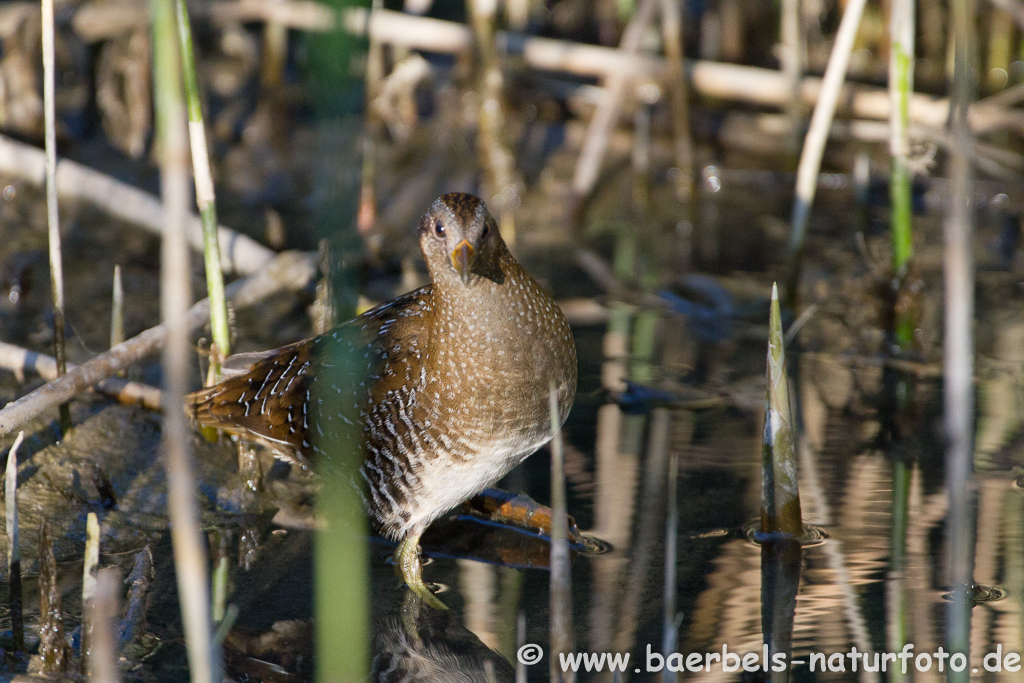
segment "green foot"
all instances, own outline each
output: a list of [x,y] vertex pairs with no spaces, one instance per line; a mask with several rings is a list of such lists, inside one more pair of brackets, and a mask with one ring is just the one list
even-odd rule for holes
[[402,577],[409,589],[427,605],[436,609],[448,609],[446,605],[428,589],[422,578],[422,565],[420,559],[420,550],[419,543],[420,533],[407,535],[401,542],[395,552],[394,559],[401,573]]

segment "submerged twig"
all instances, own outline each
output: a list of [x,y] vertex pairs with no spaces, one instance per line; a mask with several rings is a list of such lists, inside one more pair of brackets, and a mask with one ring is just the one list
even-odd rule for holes
[[120,624],[117,634],[117,651],[124,651],[140,634],[145,627],[145,617],[149,588],[155,577],[153,557],[150,547],[148,545],[135,555],[133,568],[125,582],[129,585],[125,614]]
[[[55,71],[54,10],[53,0],[42,0],[41,7],[42,44],[45,146],[45,166],[50,276],[53,304],[53,341],[58,375],[66,374],[65,323],[65,303],[60,229],[57,199],[56,174]],[[65,402],[59,405],[60,426],[62,434],[66,434],[71,428],[70,406]]]
[[[142,333],[75,368],[63,377],[53,381],[0,409],[0,436],[7,434],[34,417],[111,376],[122,369],[160,349],[164,343],[168,328],[165,322]],[[278,292],[305,287],[316,274],[315,260],[309,255],[299,252],[284,252],[275,258],[262,270],[244,279],[232,283],[226,290],[229,299],[241,309]],[[208,301],[204,299],[191,307],[180,324],[187,330],[195,330],[208,319]]]
[[20,557],[20,540],[17,501],[18,460],[17,451],[23,441],[24,433],[20,432],[9,452],[5,473],[5,513],[7,544],[7,559],[9,583],[8,590],[8,603],[12,632],[13,648],[15,653],[24,652],[25,648]]

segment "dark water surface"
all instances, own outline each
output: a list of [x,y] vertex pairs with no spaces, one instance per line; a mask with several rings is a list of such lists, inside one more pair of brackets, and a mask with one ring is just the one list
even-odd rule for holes
[[[548,225],[543,211],[524,207],[520,259],[553,291],[572,321],[581,363],[578,397],[565,429],[569,511],[582,531],[613,546],[609,553],[575,555],[571,574],[576,651],[630,653],[625,674],[580,673],[583,680],[657,680],[664,674],[646,671],[664,649],[666,596],[674,603],[678,633],[669,652],[761,652],[766,629],[776,646],[809,663],[795,667],[795,680],[894,681],[892,674],[852,668],[848,652],[897,652],[912,643],[914,656],[944,647],[946,550],[941,389],[941,191],[922,197],[934,207],[918,217],[917,260],[921,282],[919,349],[890,360],[879,293],[887,288],[888,249],[881,209],[856,207],[848,190],[822,191],[814,212],[797,315],[808,312],[788,352],[792,391],[801,415],[800,480],[804,521],[822,528],[828,537],[813,546],[768,553],[744,531],[759,515],[761,439],[768,306],[771,282],[783,279],[789,177],[707,170],[691,216],[665,190],[653,194],[647,215],[618,200],[629,194],[613,182],[595,209],[594,232],[572,240]],[[132,654],[131,680],[187,680],[164,507],[163,472],[156,459],[160,421],[152,414],[91,397],[75,403],[76,432],[57,446],[53,416],[35,425],[21,452],[20,485],[28,618],[35,623],[35,533],[42,518],[53,526],[72,628],[77,615],[85,514],[95,510],[104,528],[102,562],[130,568],[132,554],[151,543],[156,566],[142,653]],[[469,519],[440,521],[424,540],[426,578],[442,586],[448,613],[411,614],[385,542],[370,542],[374,669],[380,680],[468,681],[513,680],[519,646],[538,643],[546,656],[525,671],[528,680],[548,680],[548,542],[543,538]],[[979,212],[977,318],[977,523],[970,665],[979,669],[978,680],[1018,680],[1019,673],[985,673],[982,657],[1001,646],[1003,655],[1024,650],[1024,515],[1021,369],[1024,353],[1020,254],[1005,244],[1006,200],[992,195]],[[313,482],[264,456],[267,476],[257,512],[242,514],[232,448],[194,439],[211,550],[229,558],[238,619],[226,646],[229,670],[236,680],[306,680],[311,672],[312,532],[283,525],[278,506],[297,519],[308,513]],[[71,360],[81,362],[107,347],[111,269],[118,262],[126,274],[128,336],[157,322],[157,240],[81,207],[65,207]],[[15,191],[1,202],[0,267],[5,268],[0,340],[47,353],[49,344],[48,287],[41,195],[29,187],[5,180]],[[268,348],[309,335],[308,298],[290,295],[237,315],[238,352]],[[550,500],[550,456],[546,447],[500,484],[545,504]],[[677,459],[675,560],[666,562],[667,456]],[[609,294],[579,266],[577,248],[587,248],[617,276],[622,291]],[[719,662],[708,671],[680,671],[679,680],[762,680],[764,672],[724,672]],[[0,372],[0,405],[40,384]],[[116,506],[104,505],[93,474],[98,467],[118,494]],[[845,671],[808,671],[813,652],[844,662]],[[373,274],[375,291],[401,289],[396,273]],[[152,364],[131,370],[129,376],[158,384],[159,370]],[[911,670],[907,680],[941,681],[936,664],[927,672]],[[202,291],[201,263],[195,259],[194,288]],[[17,304],[9,296],[13,281],[24,284]],[[798,579],[794,612],[786,608]]]

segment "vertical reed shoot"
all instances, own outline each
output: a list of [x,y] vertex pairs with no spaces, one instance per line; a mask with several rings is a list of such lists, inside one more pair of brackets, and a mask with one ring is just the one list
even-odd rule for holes
[[5,472],[5,516],[7,543],[7,558],[9,582],[8,595],[8,604],[11,622],[13,647],[15,653],[25,652],[20,554],[20,543],[17,498],[18,463],[17,452],[24,438],[24,432],[20,432],[9,452]]
[[765,421],[763,436],[762,459],[761,531],[765,533],[781,532],[798,536],[803,530],[801,508],[799,495],[796,450],[792,429],[794,424],[791,408],[785,359],[784,342],[777,285],[773,285],[771,304],[767,366],[767,383]]
[[91,668],[89,661],[92,655],[93,638],[96,618],[95,603],[97,592],[97,570],[99,558],[100,530],[97,515],[93,512],[89,512],[87,518],[85,552],[83,567],[81,642],[81,668],[83,672],[88,672]]
[[[190,346],[184,321],[190,299],[188,251],[184,235],[189,203],[186,118],[172,0],[152,0],[154,73],[157,131],[161,172],[161,194],[164,205],[164,225],[161,252],[161,314],[169,332],[162,353],[164,398],[167,406],[179,406],[183,403],[190,360]],[[169,512],[174,559],[191,679],[194,683],[212,683],[220,680],[219,663],[212,642],[207,554],[201,533],[195,481],[190,458],[188,430],[184,410],[168,410],[164,413],[161,452],[167,472]]]
[[125,341],[124,330],[124,295],[122,277],[122,273],[120,265],[115,265],[113,279],[111,324],[110,343],[111,348]]
[[692,197],[694,178],[693,144],[690,127],[689,96],[689,85],[685,70],[685,56],[682,18],[685,13],[686,0],[661,0],[662,28],[667,64],[667,80],[671,110],[675,163],[681,172],[677,187],[677,196],[681,199],[687,201]]
[[[910,145],[909,138],[909,102],[914,82],[915,47],[914,43],[915,17],[913,0],[892,0],[890,26],[890,62],[889,66],[891,174],[890,183],[893,272],[895,281],[902,287],[913,252],[911,176],[909,164]],[[905,347],[913,342],[914,321],[912,313],[901,309],[897,311],[895,335],[897,345]]]
[[[953,0],[951,6],[954,60],[950,113],[951,143],[948,169],[950,181],[948,212],[944,224],[945,251],[944,257],[945,311],[944,349],[944,417],[946,437],[946,487],[948,499],[946,575],[948,583],[953,586],[953,598],[947,610],[946,644],[950,653],[963,653],[970,662],[969,641],[971,616],[974,549],[974,494],[972,489],[974,429],[973,425],[974,399],[973,373],[974,271],[972,252],[973,232],[971,154],[972,139],[968,121],[968,109],[974,95],[974,3],[969,0]],[[961,673],[951,672],[947,681],[967,681],[971,673],[966,669]]]
[[[58,376],[63,376],[66,372],[65,325],[65,304],[61,242],[56,181],[55,61],[54,14],[53,0],[41,0],[44,108],[45,166],[50,273],[53,303],[54,345],[54,355],[57,362]],[[62,402],[59,409],[61,433],[66,434],[71,428],[70,405]]]
[[91,655],[89,659],[88,680],[94,683],[119,683],[121,679],[117,661],[115,630],[116,619],[119,612],[118,599],[121,582],[121,570],[116,567],[110,567],[98,572],[94,614],[93,644]]
[[551,443],[551,525],[550,548],[550,638],[549,673],[551,681],[568,683],[575,680],[574,672],[563,672],[559,665],[559,653],[573,653],[574,644],[572,620],[571,561],[569,546],[564,465],[564,449],[559,418],[556,388],[552,382],[549,392],[550,419],[553,437]]

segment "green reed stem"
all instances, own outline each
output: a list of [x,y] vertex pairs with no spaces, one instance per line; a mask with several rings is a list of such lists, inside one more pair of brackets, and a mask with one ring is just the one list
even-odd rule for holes
[[[915,22],[913,0],[894,0],[891,11],[890,34],[890,63],[889,72],[891,177],[890,182],[893,270],[896,280],[902,288],[913,253],[911,173],[909,167],[909,99],[913,91],[915,52],[914,40]],[[901,307],[895,322],[895,341],[901,348],[912,344],[915,324],[912,307]]]
[[189,135],[195,183],[196,200],[202,224],[204,240],[204,258],[210,309],[212,338],[216,348],[211,356],[214,382],[220,377],[220,360],[230,354],[230,335],[218,236],[215,194],[206,139],[205,127],[197,78],[193,44],[187,8],[185,0],[175,0],[177,19],[177,28],[189,122]]

